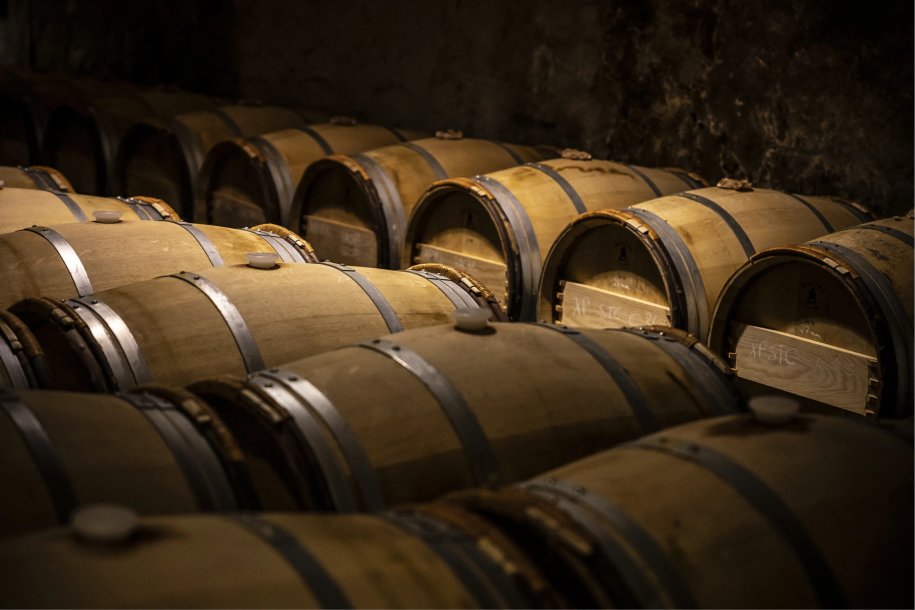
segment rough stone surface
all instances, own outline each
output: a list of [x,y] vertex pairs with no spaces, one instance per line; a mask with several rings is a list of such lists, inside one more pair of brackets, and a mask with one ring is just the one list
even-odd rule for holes
[[301,105],[378,122],[430,130],[453,127],[472,135],[522,143],[548,143],[585,149],[600,157],[653,166],[679,166],[695,170],[713,182],[722,177],[747,178],[757,185],[810,194],[833,194],[858,200],[884,213],[905,212],[913,205],[913,10],[911,0],[865,4],[848,0],[777,0],[760,4],[717,0],[530,0],[524,3],[481,0],[323,2],[176,0],[32,0],[30,22],[31,61],[36,67],[126,78],[146,84],[169,82],[211,93]]

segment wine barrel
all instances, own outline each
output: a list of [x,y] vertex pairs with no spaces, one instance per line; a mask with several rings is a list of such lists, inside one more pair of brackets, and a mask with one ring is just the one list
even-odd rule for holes
[[773,388],[861,415],[888,417],[907,417],[913,414],[913,273],[913,219],[906,217],[895,217],[853,227],[798,246],[775,247],[756,254],[733,275],[722,290],[711,324],[709,343],[715,351],[728,359],[738,376],[771,392]]
[[428,189],[417,204],[410,218],[402,264],[439,262],[471,273],[503,299],[509,316],[514,320],[529,321],[535,320],[536,294],[542,260],[556,237],[565,226],[583,212],[609,207],[624,207],[663,194],[701,186],[697,179],[681,171],[644,168],[606,161],[592,160],[590,156],[579,151],[566,151],[563,158],[536,164],[529,164],[471,178],[456,178],[437,182]]
[[115,184],[120,192],[140,192],[170,201],[189,220],[194,220],[194,197],[198,187],[198,173],[209,151],[220,142],[238,137],[250,137],[291,128],[302,129],[314,121],[315,114],[299,109],[250,105],[226,105],[215,109],[177,115],[169,119],[149,118],[135,122],[124,134],[116,163]]
[[[375,125],[357,124],[355,120],[336,116],[326,123],[272,132],[257,136],[223,141],[212,148],[205,158],[199,174],[199,188],[196,194],[194,218],[202,222],[237,227],[266,222],[285,224],[297,186],[309,164],[327,155],[338,153],[355,153],[406,140],[416,134]],[[327,257],[336,260],[332,251]]]
[[49,375],[43,350],[34,336],[28,328],[18,317],[7,311],[0,310],[0,389],[5,388],[16,390],[23,390],[31,388],[44,388],[49,386]]
[[58,168],[66,174],[80,193],[95,195],[118,194],[113,183],[114,164],[122,137],[132,123],[147,116],[162,117],[212,108],[215,103],[205,96],[184,92],[138,91],[133,94],[114,97],[89,96],[75,103],[59,106],[49,117],[41,152],[42,163]]
[[135,90],[135,86],[125,82],[105,81],[83,78],[76,79],[66,75],[36,73],[23,70],[5,68],[0,76],[0,164],[13,165],[27,165],[39,162],[41,146],[50,115],[61,105],[84,99],[86,95],[121,95]]
[[13,393],[0,388],[0,470],[8,487],[0,504],[0,536],[10,536],[68,523],[72,512],[84,503],[124,503],[147,515],[260,508],[251,490],[247,466],[232,437],[211,410],[198,399],[185,392],[149,386],[141,392],[121,395],[36,391]]
[[450,500],[500,524],[572,599],[573,607],[714,608],[904,608],[912,606],[913,540],[912,514],[913,466],[911,441],[860,420],[805,414],[778,426],[743,415],[703,420],[673,428],[546,473],[516,488],[497,492],[463,492]]
[[[260,227],[242,230],[180,222],[147,222],[128,220],[114,223],[100,222],[72,223],[48,227],[36,226],[0,235],[0,269],[4,269],[4,289],[0,297],[0,307],[4,308],[23,298],[41,296],[57,299],[88,296],[93,293],[179,271],[245,263],[247,253],[272,253],[285,263],[318,262],[314,252],[308,244],[287,230],[284,237]],[[118,256],[126,248],[130,248],[126,256]]]
[[232,264],[199,272],[181,272],[61,302],[51,298],[25,298],[10,309],[31,328],[47,355],[53,389],[100,391],[124,390],[150,381],[176,386],[220,373],[244,374],[352,343],[403,329],[444,323],[455,308],[489,307],[476,288],[429,273],[353,268],[333,263],[299,264],[278,263],[267,269]]
[[123,507],[92,507],[81,510],[71,526],[0,543],[0,605],[5,607],[316,608],[514,608],[565,607],[547,586],[545,577],[496,528],[466,512],[447,507],[420,508],[375,515],[297,515],[277,513],[253,514],[165,516],[138,519]]
[[74,193],[73,187],[62,173],[53,168],[44,166],[36,165],[32,166],[0,166],[0,187],[5,187],[57,191],[67,193]]
[[92,221],[96,212],[120,212],[125,220],[180,220],[178,214],[164,201],[148,197],[114,198],[107,198],[53,191],[0,187],[0,234],[14,231],[37,224],[43,226],[78,222],[83,223]]
[[326,249],[325,256],[342,263],[387,268],[400,268],[407,219],[423,192],[435,181],[490,172],[556,156],[554,151],[545,147],[539,149],[478,139],[463,139],[461,132],[444,131],[431,138],[397,144],[355,155],[333,155],[310,165],[297,190],[287,225],[301,232],[306,232]]
[[210,404],[237,437],[242,452],[261,469],[270,464],[269,476],[256,472],[252,480],[267,510],[377,511],[399,503],[426,501],[456,489],[512,483],[649,432],[699,417],[736,412],[741,406],[726,365],[687,336],[670,329],[581,332],[548,325],[498,323],[475,328],[460,320],[457,325],[416,329],[332,351],[243,377],[228,376],[200,381],[187,388]]
[[757,251],[777,245],[800,242],[868,220],[870,214],[852,203],[824,198],[795,195],[724,181],[717,187],[695,190],[641,203],[626,209],[599,210],[579,216],[560,233],[544,262],[536,312],[539,319],[559,322],[576,327],[617,327],[638,324],[669,324],[707,340],[712,309],[727,278]]

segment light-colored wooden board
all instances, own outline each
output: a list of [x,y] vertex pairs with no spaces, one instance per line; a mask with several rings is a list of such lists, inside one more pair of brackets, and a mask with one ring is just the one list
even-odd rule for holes
[[734,356],[734,366],[738,377],[753,381],[863,415],[868,399],[871,366],[876,363],[876,359],[859,353],[782,332],[750,325],[735,324],[734,332],[737,339]]
[[377,250],[377,237],[373,231],[365,227],[336,221],[325,217],[310,214],[307,218],[307,225],[305,237],[313,247],[320,258],[343,264],[361,266],[375,267],[378,263]]
[[578,283],[566,281],[563,285],[561,310],[559,318],[560,323],[575,327],[592,328],[619,328],[631,326],[658,325],[670,325],[670,308],[636,298]]
[[504,302],[506,295],[506,279],[507,267],[505,263],[473,256],[459,252],[422,243],[417,246],[420,254],[414,258],[414,264],[425,263],[437,263],[447,265],[468,273],[484,285]]

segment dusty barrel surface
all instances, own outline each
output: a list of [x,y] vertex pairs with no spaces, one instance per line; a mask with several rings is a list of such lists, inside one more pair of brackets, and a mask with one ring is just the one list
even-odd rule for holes
[[501,525],[573,600],[573,607],[824,607],[908,607],[913,604],[912,445],[909,440],[861,420],[813,415],[796,416],[785,424],[763,423],[748,415],[710,419],[678,426],[549,472],[518,487],[496,492],[461,492],[450,499]]
[[670,324],[707,340],[712,311],[721,289],[731,274],[759,250],[788,243],[799,243],[870,219],[870,214],[851,203],[826,198],[792,195],[764,189],[739,190],[715,187],[685,192],[642,203],[620,210],[601,210],[582,215],[562,230],[544,263],[537,304],[538,319],[561,322],[575,327],[618,327],[636,324]]
[[0,297],[0,307],[6,307],[26,297],[41,296],[56,299],[87,296],[95,292],[153,278],[185,269],[198,269],[246,263],[246,255],[253,253],[274,254],[282,263],[318,262],[314,252],[306,242],[288,231],[282,236],[259,227],[243,230],[173,221],[149,222],[127,220],[111,223],[98,221],[50,226],[36,226],[0,235],[0,267],[3,271],[4,289]]
[[39,165],[27,166],[0,166],[0,187],[44,190],[74,193],[73,187],[62,173],[53,168]]
[[84,223],[96,220],[95,213],[108,212],[120,212],[123,220],[180,220],[180,216],[164,201],[148,197],[110,198],[75,194],[58,191],[2,187],[0,191],[0,234],[18,230],[35,225],[48,226],[70,223]]
[[585,153],[574,151],[565,158],[524,165],[471,178],[458,178],[437,182],[428,189],[414,209],[408,226],[402,264],[438,262],[462,269],[476,277],[502,298],[512,319],[531,321],[536,319],[536,294],[543,260],[554,240],[568,223],[584,212],[609,207],[623,207],[664,194],[701,186],[701,182],[682,171],[644,168],[606,161],[593,160]]
[[462,330],[460,325],[416,329],[329,352],[242,377],[221,377],[194,383],[188,388],[211,405],[234,433],[249,462],[262,469],[269,465],[269,477],[261,470],[253,474],[254,485],[267,508],[351,511],[375,511],[404,502],[427,501],[449,491],[471,487],[491,487],[514,482],[650,432],[696,418],[739,411],[741,404],[726,365],[685,335],[667,330],[577,332],[553,326],[495,323],[476,330]]
[[407,220],[420,197],[433,182],[453,177],[482,174],[555,156],[551,149],[505,144],[493,141],[463,138],[459,132],[445,131],[436,136],[372,150],[356,155],[334,155],[310,165],[297,189],[287,226],[306,233],[326,249],[328,258],[348,264],[394,268],[400,268]]
[[[217,144],[207,155],[200,170],[199,188],[196,194],[194,218],[204,222],[234,227],[267,222],[284,224],[289,214],[296,189],[308,165],[327,155],[355,153],[406,140],[415,134],[377,125],[361,124],[345,117],[337,117],[330,122],[229,140]],[[327,258],[337,260],[331,252]],[[351,261],[338,260],[345,263],[356,264]]]
[[58,168],[66,174],[80,193],[101,195],[116,194],[113,178],[118,150],[122,137],[132,123],[145,117],[168,117],[179,114],[212,108],[215,104],[206,96],[185,92],[135,91],[128,95],[110,96],[89,95],[60,106],[50,115],[42,145],[42,163]]
[[713,350],[727,358],[740,378],[863,415],[890,417],[911,417],[913,406],[913,273],[913,220],[909,217],[894,217],[856,226],[797,246],[773,248],[757,254],[734,274],[723,289],[712,320],[709,343]]
[[120,192],[140,192],[172,201],[186,219],[194,219],[194,197],[198,187],[198,174],[208,153],[219,142],[293,128],[300,129],[315,121],[312,114],[302,110],[272,106],[244,105],[225,105],[214,109],[180,114],[168,119],[149,118],[137,121],[125,132],[116,162],[115,183]]
[[446,323],[455,308],[489,307],[477,288],[433,274],[346,267],[332,263],[299,264],[277,263],[266,269],[232,264],[196,272],[181,272],[60,302],[50,298],[26,298],[9,309],[31,328],[46,354],[54,389],[102,391],[125,390],[147,381],[176,386],[220,373],[244,374],[373,337],[410,328]]
[[146,515],[260,508],[251,494],[246,469],[234,441],[206,405],[186,392],[149,387],[143,392],[121,395],[31,391],[13,393],[0,388],[0,473],[11,486],[0,502],[0,536],[9,536],[69,523],[72,513],[81,505],[97,503],[125,504]]
[[[87,509],[71,527],[54,529],[39,535],[0,542],[0,605],[7,607],[180,607],[221,608],[507,608],[562,607],[564,602],[550,591],[543,576],[497,529],[472,515],[447,507],[420,508],[374,515],[298,515],[278,513],[154,517],[132,520],[126,511]],[[94,530],[113,521],[114,534],[102,543]]]

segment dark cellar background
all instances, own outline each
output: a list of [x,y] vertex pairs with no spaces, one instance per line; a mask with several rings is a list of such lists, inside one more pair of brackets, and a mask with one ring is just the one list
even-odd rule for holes
[[843,0],[785,0],[753,3],[716,0],[581,0],[506,2],[492,0],[305,2],[273,0],[1,0],[0,9],[0,59],[39,70],[124,79],[147,85],[173,85],[214,95],[300,105],[329,113],[354,115],[366,121],[427,130],[458,128],[470,135],[520,143],[547,143],[585,149],[600,157],[651,166],[682,166],[715,181],[722,176],[747,177],[756,185],[809,194],[842,195],[885,213],[905,213],[913,204],[913,3],[909,0],[865,3]]

